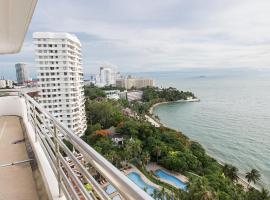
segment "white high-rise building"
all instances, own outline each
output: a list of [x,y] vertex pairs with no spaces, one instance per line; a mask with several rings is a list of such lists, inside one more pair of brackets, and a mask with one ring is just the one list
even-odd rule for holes
[[23,84],[27,81],[29,80],[28,73],[27,65],[24,63],[18,63],[16,64],[15,65],[16,72],[17,82],[19,84]]
[[100,77],[101,83],[103,83],[105,85],[110,85],[112,82],[112,69],[107,67],[100,67]]
[[99,82],[100,86],[104,86],[115,85],[116,81],[116,74],[115,70],[109,67],[105,66],[101,66],[100,69],[99,77],[97,77],[101,80]]
[[39,103],[68,127],[78,135],[82,135],[86,129],[85,102],[84,96],[83,81],[82,56],[81,55],[81,43],[75,35],[64,33],[38,32],[33,34],[37,71],[37,76],[39,81],[40,93]]

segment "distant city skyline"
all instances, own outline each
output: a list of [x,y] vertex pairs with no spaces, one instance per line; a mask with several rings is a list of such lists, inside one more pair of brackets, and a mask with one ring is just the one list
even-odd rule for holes
[[[1,55],[0,60],[0,76],[14,79],[15,75],[14,63],[23,62],[29,66],[31,75],[33,76],[35,63],[34,56],[34,49],[32,43],[32,34],[36,31],[67,32],[74,33],[82,41],[83,66],[86,74],[97,72],[100,65],[104,63],[117,66],[118,70],[125,72],[178,70],[184,68],[230,68],[234,67],[267,68],[270,64],[270,55],[269,46],[270,40],[269,1],[265,0],[258,1],[246,0],[211,1],[185,0],[173,0],[165,1],[161,0],[133,1],[118,0],[111,2],[102,0],[98,1],[94,0],[88,1],[83,0],[73,1],[69,0],[49,1],[40,0],[38,3],[22,49],[21,53],[13,55]],[[55,19],[66,18],[60,23]]]

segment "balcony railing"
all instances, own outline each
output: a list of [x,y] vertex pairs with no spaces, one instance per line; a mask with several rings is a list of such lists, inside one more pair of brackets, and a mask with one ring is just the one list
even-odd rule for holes
[[[35,137],[35,142],[39,143],[53,171],[58,183],[59,195],[65,196],[68,199],[110,200],[112,196],[106,193],[100,182],[110,184],[117,190],[114,194],[118,193],[122,199],[131,200],[153,200],[147,193],[142,190],[119,170],[69,129],[55,118],[31,97],[26,94],[19,91],[9,90],[0,90],[0,97],[4,95],[8,96],[12,95],[22,99],[27,109],[27,120],[33,125]],[[67,144],[67,140],[72,146],[72,148]]]

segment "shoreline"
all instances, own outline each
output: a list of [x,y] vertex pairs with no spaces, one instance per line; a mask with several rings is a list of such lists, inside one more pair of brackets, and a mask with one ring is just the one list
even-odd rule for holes
[[177,103],[192,102],[198,102],[201,100],[197,98],[194,99],[181,100],[171,101],[165,101],[156,103],[152,105],[149,109],[149,114],[152,115],[153,115],[154,108],[160,105],[166,104]]
[[[194,101],[186,100],[170,101],[166,101],[157,103],[152,105],[149,109],[149,113],[151,118],[159,124],[164,127],[166,127],[170,129],[174,130],[178,132],[178,131],[173,128],[167,126],[161,122],[156,120],[156,119],[153,114],[155,108],[160,105],[167,104],[175,103],[180,102],[197,102],[201,100],[197,99]],[[239,176],[242,176],[238,174],[238,177],[237,184],[239,184],[243,186],[245,190],[248,190],[249,187],[256,188],[254,189],[260,190],[260,189],[258,185],[250,184],[243,178]],[[222,161],[217,160],[214,156],[212,156],[207,153],[207,155],[213,158],[222,166],[224,166],[224,162]],[[184,132],[183,134],[185,135]]]
[[165,102],[161,102],[153,104],[149,109],[149,114],[152,115],[153,115],[153,112],[154,108],[160,105],[165,104],[174,103],[177,101],[170,101],[172,102],[168,101],[163,101]]

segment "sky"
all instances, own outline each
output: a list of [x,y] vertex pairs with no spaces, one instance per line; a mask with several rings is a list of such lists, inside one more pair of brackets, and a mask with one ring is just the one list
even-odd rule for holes
[[75,34],[80,40],[82,45],[84,73],[95,73],[101,64],[111,65],[123,72],[160,71],[172,71],[187,68],[231,68],[235,67],[252,68],[268,68],[270,64],[270,0],[138,0],[134,1],[126,0],[39,0],[22,49],[18,55],[0,55],[0,76],[15,78],[14,63],[19,62],[26,62],[33,73],[35,68],[34,54],[32,40],[32,34],[36,31],[61,32],[69,32]]

